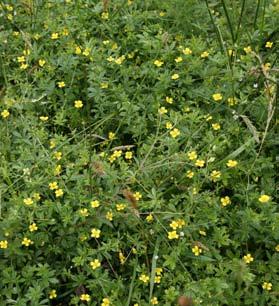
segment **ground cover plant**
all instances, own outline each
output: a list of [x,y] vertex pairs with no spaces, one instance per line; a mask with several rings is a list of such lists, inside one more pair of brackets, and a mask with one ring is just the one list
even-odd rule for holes
[[278,122],[276,111],[278,85],[279,1],[257,0],[214,1],[180,0],[166,1],[152,0],[70,1],[15,0],[0,2],[0,204],[0,305],[100,305],[105,306],[186,305],[279,305],[279,215],[276,188],[278,153]]

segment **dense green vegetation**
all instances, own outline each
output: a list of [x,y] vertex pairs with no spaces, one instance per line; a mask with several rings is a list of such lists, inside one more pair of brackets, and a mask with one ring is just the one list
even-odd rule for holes
[[73,1],[13,0],[0,2],[0,282],[0,305],[99,305],[103,306],[188,305],[244,305],[277,306],[279,297],[279,216],[276,182],[278,155],[278,123],[276,108],[278,87],[279,1],[253,0],[220,1],[166,0],[83,0]]

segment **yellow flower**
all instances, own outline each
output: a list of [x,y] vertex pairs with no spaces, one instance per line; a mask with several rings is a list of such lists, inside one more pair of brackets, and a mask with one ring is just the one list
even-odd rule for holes
[[171,122],[167,122],[166,125],[167,130],[168,129],[172,129],[173,127],[172,123]]
[[159,284],[161,281],[161,276],[157,276],[159,275],[155,276],[154,280],[154,284],[155,283]]
[[121,211],[125,209],[126,207],[126,205],[121,203],[120,204],[116,204],[116,209],[117,211]]
[[179,236],[175,230],[173,231],[168,232],[168,238],[169,240],[178,239],[179,237]]
[[46,61],[44,59],[40,59],[39,62],[39,66],[42,67],[45,65]]
[[275,249],[278,253],[279,251],[279,243],[278,245],[276,245]]
[[173,98],[172,97],[168,97],[167,95],[166,99],[165,99],[167,103],[172,104],[173,102]]
[[164,107],[160,107],[158,111],[160,115],[163,115],[167,113],[168,112],[166,108]]
[[269,291],[272,289],[272,283],[264,282],[262,286],[263,289]]
[[202,58],[207,58],[209,56],[209,52],[205,51],[199,56]]
[[30,55],[30,50],[29,49],[25,49],[24,51],[23,49],[23,54],[26,55]]
[[49,298],[52,299],[56,298],[57,296],[56,289],[55,291],[54,289],[50,291],[49,294]]
[[200,160],[198,159],[195,163],[196,166],[201,168],[204,167],[205,163],[205,161],[204,160]]
[[123,253],[120,251],[119,254],[119,259],[121,264],[123,265],[124,264],[126,259]]
[[114,157],[119,158],[122,154],[122,150],[116,150],[113,152],[113,156],[116,156]]
[[213,100],[216,101],[221,101],[223,97],[222,96],[220,93],[216,93],[212,95]]
[[160,60],[156,60],[153,62],[155,66],[160,67],[164,64],[164,62]]
[[140,280],[145,283],[148,283],[150,278],[149,277],[149,276],[145,274],[141,274],[139,278],[139,280]]
[[109,13],[107,12],[102,12],[101,17],[103,20],[108,20],[109,18]]
[[85,48],[85,50],[81,53],[85,56],[89,56],[90,54],[91,49],[89,48]]
[[169,225],[173,230],[176,230],[177,229],[179,225],[178,225],[177,221],[173,220]]
[[24,204],[28,205],[32,205],[33,204],[33,200],[31,198],[27,198],[23,200]]
[[106,219],[110,221],[114,220],[113,219],[113,215],[112,211],[110,211],[106,213]]
[[69,34],[69,30],[65,28],[64,28],[62,32],[61,32],[63,36],[68,36]]
[[155,270],[155,272],[157,275],[161,275],[163,271],[163,269],[159,267],[158,266]]
[[57,182],[52,182],[50,183],[49,184],[49,189],[52,190],[58,189],[58,185]]
[[27,247],[31,244],[33,244],[33,242],[29,239],[25,237],[24,238],[22,241],[22,245],[26,246]]
[[41,37],[37,32],[35,35],[34,33],[34,39],[37,40]]
[[172,75],[171,78],[172,80],[176,80],[179,79],[179,74],[176,73]]
[[195,256],[199,256],[202,252],[202,251],[201,247],[200,249],[197,245],[192,248],[192,252],[193,252]]
[[80,296],[80,300],[83,301],[89,302],[91,299],[89,294],[81,294]]
[[94,259],[96,260],[90,262],[90,265],[93,270],[94,270],[101,266],[101,264],[99,260],[98,259]]
[[28,65],[29,64],[23,63],[25,64],[21,64],[20,69],[23,70],[27,69]]
[[153,215],[151,214],[149,214],[146,218],[147,222],[151,223],[154,219]]
[[186,174],[187,177],[191,179],[192,177],[193,179],[194,173],[194,172],[190,170],[188,170]]
[[250,255],[252,254],[248,254],[244,256],[243,255],[243,259],[247,265],[248,264],[250,263],[255,259]]
[[268,41],[267,43],[266,41],[265,47],[268,48],[272,48],[273,42]]
[[183,54],[188,55],[192,54],[192,50],[190,48],[186,48],[182,50]]
[[100,88],[103,89],[107,89],[109,86],[109,84],[104,82],[100,84]]
[[121,65],[125,59],[125,55],[120,56],[122,57],[117,58],[114,60],[116,64]]
[[82,108],[83,106],[83,102],[80,100],[75,100],[74,103],[75,108]]
[[115,59],[111,56],[110,55],[107,59],[108,62],[113,62],[114,60]]
[[139,192],[135,192],[133,195],[137,201],[141,199],[142,197],[141,193]]
[[231,49],[228,50],[228,55],[230,56],[234,56],[235,55],[235,51]]
[[7,240],[3,240],[1,241],[0,242],[0,249],[7,249],[8,247],[8,241]]
[[65,86],[65,82],[64,81],[61,81],[57,82],[58,87],[60,88],[64,88]]
[[56,191],[55,189],[55,194],[56,198],[63,196],[64,193],[62,189],[57,189]]
[[232,106],[237,104],[237,101],[235,97],[229,97],[227,100],[229,106]]
[[110,301],[109,298],[103,298],[101,305],[102,306],[109,306],[110,305]]
[[158,304],[158,300],[157,297],[153,297],[153,299],[152,297],[150,301],[152,305],[157,305]]
[[113,140],[115,137],[115,133],[113,132],[109,132],[108,136],[109,140]]
[[50,118],[47,116],[41,116],[38,118],[42,121],[46,121]]
[[110,162],[111,163],[112,163],[116,160],[116,156],[113,154],[108,158]]
[[127,160],[132,159],[133,155],[134,154],[130,151],[127,151],[125,154],[125,159],[129,159]]
[[1,114],[2,118],[6,118],[9,117],[10,113],[7,109],[6,109],[2,111]]
[[244,50],[246,54],[248,54],[252,52],[252,49],[249,45],[248,47],[244,47],[243,50]]
[[187,155],[190,160],[196,160],[197,159],[197,155],[196,151],[190,151],[190,153],[189,151]]
[[21,57],[17,57],[17,59],[18,63],[22,63],[25,62],[25,56],[19,56]]
[[38,229],[37,225],[35,224],[37,223],[31,223],[33,224],[29,225],[29,231],[31,232],[39,230]]
[[199,230],[199,234],[203,236],[206,236],[206,232],[202,230]]
[[8,11],[13,11],[13,6],[12,6],[8,4],[7,3],[6,8]]
[[213,170],[210,175],[212,181],[215,182],[221,177],[221,172],[216,170]]
[[89,216],[89,213],[87,208],[82,208],[84,209],[80,209],[79,212],[81,216],[85,217]]
[[209,114],[206,116],[205,117],[206,121],[208,121],[212,120],[213,117]]
[[59,34],[56,32],[51,34],[51,39],[54,40],[58,39],[59,38]]
[[266,71],[270,70],[271,66],[271,64],[269,63],[265,63],[263,66],[263,70]]
[[11,14],[7,14],[7,19],[11,21],[12,19],[13,21],[13,15]]
[[159,16],[161,17],[165,16],[166,13],[162,11],[160,11]]
[[182,62],[183,60],[183,58],[179,56],[180,57],[175,58],[175,62],[178,63]]
[[232,168],[237,166],[238,162],[235,160],[230,160],[226,163],[227,167]]
[[221,127],[219,123],[213,123],[212,126],[213,129],[217,131],[218,129],[219,131]]
[[227,205],[231,204],[231,201],[229,197],[227,196],[224,197],[220,199],[220,200],[223,207],[227,206]]
[[99,238],[101,234],[101,230],[94,228],[91,230],[91,237],[94,238]]
[[90,201],[92,202],[90,203],[92,208],[96,208],[100,206],[100,202],[97,200],[92,200],[94,201]]
[[75,49],[75,54],[79,55],[80,54],[82,53],[81,47],[80,46],[76,46]]
[[54,140],[50,140],[50,149],[54,148],[56,145],[55,141]]
[[264,194],[260,196],[258,200],[262,203],[265,203],[269,201],[270,200],[270,196]]
[[58,160],[60,160],[62,157],[62,152],[56,151],[58,152],[54,152],[54,157]]
[[174,129],[170,131],[170,134],[172,138],[175,138],[180,135],[180,133],[179,129],[175,128]]
[[61,165],[57,165],[54,170],[54,175],[56,175],[56,176],[61,174],[62,170],[62,169]]

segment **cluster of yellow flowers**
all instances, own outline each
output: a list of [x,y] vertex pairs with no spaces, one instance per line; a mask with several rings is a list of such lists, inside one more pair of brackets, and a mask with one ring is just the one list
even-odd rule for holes
[[178,235],[176,230],[179,229],[180,229],[185,225],[185,221],[182,219],[176,219],[178,220],[173,220],[169,225],[173,230],[168,232],[168,238],[169,240],[178,239],[179,237],[179,235]]
[[54,190],[56,198],[61,197],[62,197],[64,193],[62,189],[60,188],[59,187],[56,181],[49,183],[49,188],[50,190]]

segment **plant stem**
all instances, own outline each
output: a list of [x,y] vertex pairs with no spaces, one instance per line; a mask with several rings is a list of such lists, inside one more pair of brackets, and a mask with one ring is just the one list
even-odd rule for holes
[[228,13],[226,5],[224,0],[220,1],[222,2],[222,4],[226,17],[228,24],[232,39],[233,45],[235,41],[235,37],[232,25],[231,20]]

